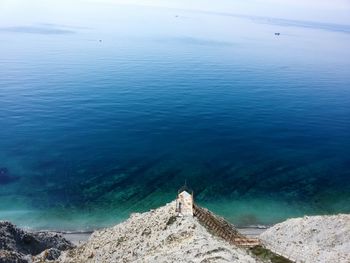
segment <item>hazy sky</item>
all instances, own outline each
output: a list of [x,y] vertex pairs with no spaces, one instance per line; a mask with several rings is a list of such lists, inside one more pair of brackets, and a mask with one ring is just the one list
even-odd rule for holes
[[45,14],[46,10],[51,9],[57,12],[71,12],[74,8],[78,13],[80,6],[89,3],[102,5],[106,3],[111,4],[122,4],[141,5],[198,10],[218,12],[225,12],[239,14],[243,14],[291,19],[316,21],[326,23],[331,23],[350,24],[350,0],[76,0],[72,1],[64,0],[0,0],[0,23],[4,23],[6,18],[12,21],[26,19],[26,16],[39,17]]
[[310,20],[322,22],[345,23],[350,25],[350,0],[80,0],[82,1],[118,3],[136,4],[189,9],[224,12],[228,12],[264,16],[272,16],[280,18]]

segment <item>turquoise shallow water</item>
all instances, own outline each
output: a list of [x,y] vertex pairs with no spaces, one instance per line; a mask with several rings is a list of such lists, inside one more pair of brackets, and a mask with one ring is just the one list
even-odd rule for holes
[[[0,219],[9,219],[21,225],[35,228],[86,229],[110,225],[124,219],[132,212],[157,207],[175,198],[176,191],[186,181],[193,188],[196,201],[240,225],[271,224],[292,216],[345,212],[350,211],[350,26],[344,26],[213,13],[128,6],[86,7],[81,18],[57,20],[33,21],[20,24],[3,24],[0,28],[1,49],[0,60]],[[282,32],[278,38],[274,32]]]

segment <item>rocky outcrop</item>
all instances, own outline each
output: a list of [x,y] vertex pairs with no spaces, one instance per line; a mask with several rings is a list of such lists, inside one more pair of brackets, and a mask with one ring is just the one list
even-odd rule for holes
[[61,251],[73,248],[74,246],[73,244],[65,239],[60,235],[56,233],[50,232],[32,232],[21,230],[11,223],[6,221],[0,221],[0,263],[4,262],[8,263],[15,262],[30,262],[33,255],[37,255],[49,249],[55,249],[55,252],[49,252],[49,256],[54,259],[54,257],[58,258]]
[[265,262],[290,262],[287,258],[295,262],[329,262],[346,263],[350,262],[350,215],[318,216],[290,219],[274,226],[267,230],[259,236],[261,245],[243,249],[229,238],[225,237],[225,232],[240,237],[242,236],[234,227],[207,210],[201,208],[204,214],[211,214],[206,221],[198,217],[201,212],[196,212],[194,217],[190,216],[176,216],[175,201],[155,210],[140,214],[134,214],[126,221],[113,227],[95,231],[87,242],[75,248],[72,244],[56,233],[43,232],[35,233],[23,231],[8,222],[0,222],[0,263],[10,263],[14,262],[25,263],[31,262],[35,263],[52,261],[56,263],[129,262],[143,263],[150,262],[202,263],[209,262],[238,262],[242,263]]
[[329,262],[346,263],[350,262],[350,215],[340,214],[341,215],[323,216],[307,216],[300,218],[289,219],[270,228],[259,236],[262,242],[267,248],[292,260],[298,262]]
[[87,243],[75,249],[65,252],[60,256],[59,261],[68,263],[91,262],[170,262],[236,262],[246,263],[260,262],[245,250],[231,245],[223,239],[214,236],[203,226],[199,222],[196,217],[189,216],[181,217],[177,217],[175,213],[175,201],[155,210],[140,214],[134,214],[125,222],[110,228],[94,232]]

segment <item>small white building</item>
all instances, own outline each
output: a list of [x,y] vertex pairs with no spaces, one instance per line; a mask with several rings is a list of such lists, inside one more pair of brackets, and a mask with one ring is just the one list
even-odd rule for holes
[[189,193],[187,189],[180,189],[176,200],[176,212],[177,216],[193,216],[193,193],[191,190],[191,194]]

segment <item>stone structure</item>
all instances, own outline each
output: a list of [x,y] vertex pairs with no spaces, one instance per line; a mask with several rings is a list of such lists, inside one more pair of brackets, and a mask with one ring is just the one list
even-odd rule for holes
[[176,201],[176,212],[177,216],[193,216],[193,192],[189,193],[190,190],[186,188],[187,189],[183,188],[179,190],[178,195]]
[[222,238],[231,244],[241,247],[252,247],[260,245],[260,241],[255,238],[250,238],[246,237],[240,233],[233,225],[228,222],[223,218],[216,215],[204,208],[198,206],[194,203],[193,208],[194,215],[198,220],[199,222],[213,234]]
[[252,247],[260,245],[260,241],[255,238],[250,238],[246,237],[240,233],[233,225],[228,222],[223,218],[215,215],[207,209],[200,207],[194,203],[193,196],[193,191],[188,188],[186,185],[179,189],[176,201],[176,216],[192,216],[196,217],[199,222],[213,234],[225,240],[229,243],[237,246],[244,247]]

